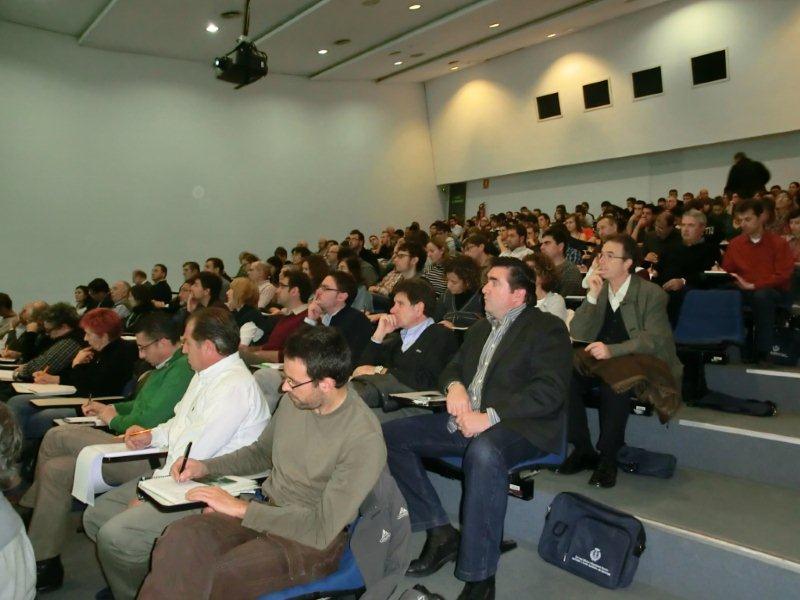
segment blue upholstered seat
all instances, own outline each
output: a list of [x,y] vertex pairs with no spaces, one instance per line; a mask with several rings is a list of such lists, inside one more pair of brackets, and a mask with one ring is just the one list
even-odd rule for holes
[[745,334],[741,293],[735,290],[689,290],[684,299],[674,334],[676,343],[685,346],[701,346],[725,344],[744,344]]
[[[319,580],[270,593],[260,597],[260,600],[269,600],[312,599],[326,597],[333,597],[362,592],[365,584],[348,541],[347,545],[340,559],[337,571]],[[350,527],[351,532],[358,522],[358,518]]]

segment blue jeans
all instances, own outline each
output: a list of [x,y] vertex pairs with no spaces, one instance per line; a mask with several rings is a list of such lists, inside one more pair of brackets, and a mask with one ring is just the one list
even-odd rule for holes
[[416,416],[384,423],[383,430],[388,452],[388,465],[409,506],[412,530],[417,531],[444,525],[450,521],[428,477],[422,462],[423,457],[459,456],[463,458],[464,496],[462,500],[462,522],[459,555],[455,575],[463,581],[479,581],[495,575],[499,558],[507,503],[508,471],[510,467],[524,460],[546,455],[520,435],[503,427],[502,423],[490,428],[475,438],[466,438],[457,431],[451,434],[447,430],[448,413]]
[[71,408],[40,409],[31,404],[30,400],[36,396],[30,394],[19,394],[9,399],[8,406],[13,413],[25,439],[41,439],[49,429],[54,426],[53,419],[58,418],[71,417],[76,415],[75,410]]

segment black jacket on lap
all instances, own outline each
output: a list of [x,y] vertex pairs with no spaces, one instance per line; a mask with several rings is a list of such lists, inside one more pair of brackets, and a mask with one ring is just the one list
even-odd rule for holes
[[440,325],[432,324],[424,330],[414,343],[406,351],[402,353],[402,340],[399,332],[394,332],[386,336],[381,344],[369,341],[359,361],[359,365],[373,365],[387,367],[389,373],[402,383],[417,391],[437,389],[439,376],[458,348],[457,340],[452,330]]

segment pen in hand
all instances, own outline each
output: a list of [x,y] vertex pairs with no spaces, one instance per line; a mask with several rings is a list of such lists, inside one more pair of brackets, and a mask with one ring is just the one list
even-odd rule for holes
[[187,463],[190,451],[192,446],[192,442],[189,442],[187,446],[183,457],[183,461],[180,469],[178,473],[179,477],[181,475],[185,468]]

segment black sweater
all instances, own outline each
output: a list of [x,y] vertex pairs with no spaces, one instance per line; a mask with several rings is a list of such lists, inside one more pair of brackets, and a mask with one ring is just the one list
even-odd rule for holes
[[656,268],[658,275],[653,281],[661,285],[672,279],[684,278],[689,287],[698,287],[702,285],[704,280],[704,271],[710,269],[715,263],[721,260],[719,246],[704,239],[690,247],[684,244],[668,248],[660,258]]
[[426,328],[416,341],[404,352],[402,352],[402,340],[399,332],[394,332],[386,337],[382,343],[368,342],[359,362],[362,365],[380,365],[388,368],[388,372],[404,384],[418,391],[437,389],[439,376],[459,347],[454,332],[443,326],[434,324]]
[[119,395],[132,377],[134,364],[138,357],[138,350],[135,342],[123,340],[118,338],[110,342],[100,351],[95,353],[91,361],[69,369],[60,377],[60,384],[76,386],[78,395],[85,396],[91,395],[96,396]]

